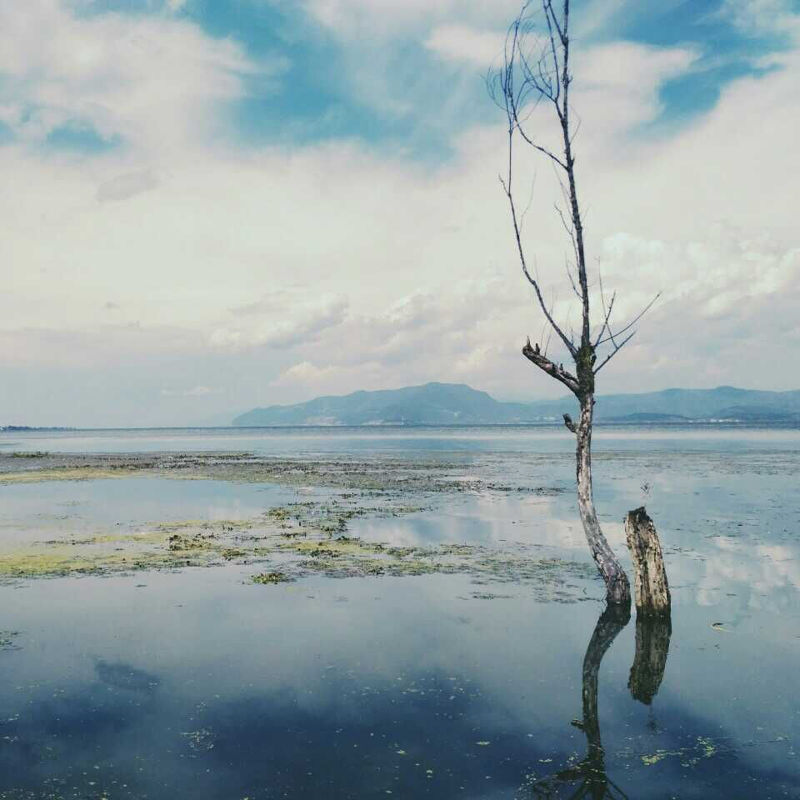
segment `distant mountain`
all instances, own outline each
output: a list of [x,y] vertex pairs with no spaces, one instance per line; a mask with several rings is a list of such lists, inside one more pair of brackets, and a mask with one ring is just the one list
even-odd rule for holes
[[486,393],[462,384],[429,383],[424,385],[391,390],[373,391],[359,391],[349,395],[320,397],[305,403],[256,409],[237,417],[232,424],[238,426],[325,425],[403,425],[426,424],[442,425],[508,423],[531,420],[531,413],[525,405],[500,403]]
[[[723,420],[750,421],[763,420],[800,421],[800,391],[777,392],[741,389],[723,385],[714,389],[669,389],[653,393],[608,395],[598,397],[595,412],[597,421],[665,421],[664,416],[684,418],[688,421],[709,420]],[[560,400],[530,404],[529,407],[546,416],[560,417],[565,402],[571,402],[571,397]]]
[[77,430],[76,428],[70,427],[47,426],[43,427],[37,427],[14,425],[6,425],[4,426],[0,426],[0,432],[64,432]]
[[[559,420],[564,412],[575,413],[578,404],[573,397],[530,403],[510,403],[497,401],[488,394],[463,384],[428,383],[424,385],[391,390],[359,391],[349,395],[320,397],[305,403],[256,409],[239,416],[233,421],[233,425],[248,427],[332,425],[337,426],[384,425],[462,425],[539,423]],[[601,422],[635,423],[686,422],[717,420],[763,423],[800,424],[800,391],[778,392],[747,390],[730,387],[720,387],[710,390],[671,389],[644,394],[598,396],[595,418]]]

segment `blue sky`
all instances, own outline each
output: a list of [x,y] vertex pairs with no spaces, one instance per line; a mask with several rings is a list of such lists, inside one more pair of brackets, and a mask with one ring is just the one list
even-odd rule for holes
[[[318,394],[436,380],[464,381],[502,397],[527,398],[560,393],[519,363],[519,342],[541,326],[519,275],[496,177],[503,160],[503,121],[483,85],[518,3],[511,0],[122,0],[0,0],[0,163],[8,177],[0,201],[0,232],[9,255],[0,329],[0,423],[139,424],[222,421],[253,405],[296,401]],[[573,3],[576,113],[584,120],[577,146],[593,259],[626,293],[623,312],[659,289],[665,294],[627,358],[608,371],[609,392],[729,384],[789,389],[800,386],[795,350],[800,339],[793,305],[800,275],[792,180],[798,160],[792,134],[800,121],[798,0],[579,0]],[[533,159],[519,163],[522,177],[535,182],[529,239],[559,313],[571,314],[562,285],[564,244],[553,221],[550,173]],[[741,365],[742,348],[771,353],[754,371]]]
[[[281,0],[191,0],[172,4],[155,0],[92,0],[77,5],[81,15],[123,14],[177,17],[194,23],[212,38],[234,40],[254,62],[281,63],[277,80],[265,80],[257,74],[246,81],[246,95],[230,106],[230,136],[243,146],[271,143],[306,143],[354,137],[376,148],[399,148],[413,158],[442,158],[449,154],[453,125],[489,122],[495,113],[480,80],[492,63],[465,69],[444,63],[423,43],[428,20],[422,19],[372,41],[340,35],[317,19],[304,3]],[[663,111],[650,123],[653,128],[685,124],[715,105],[722,87],[740,77],[764,72],[763,58],[792,46],[787,33],[768,25],[761,27],[736,15],[725,0],[672,0],[651,4],[609,1],[600,24],[578,40],[578,45],[624,40],[662,47],[693,46],[699,55],[690,75],[679,76],[658,88]],[[103,149],[117,143],[103,138],[80,120],[53,133],[49,144],[55,148]],[[372,103],[359,89],[361,77],[373,71],[377,61],[381,89],[403,108]],[[581,14],[604,4],[585,0],[573,4],[573,19],[581,22]],[[509,15],[496,14],[489,29],[501,33]],[[800,2],[789,2],[785,7],[799,9]]]

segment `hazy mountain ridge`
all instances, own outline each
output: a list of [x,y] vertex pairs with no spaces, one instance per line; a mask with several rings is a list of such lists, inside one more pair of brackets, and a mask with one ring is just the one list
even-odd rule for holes
[[[562,413],[575,413],[577,401],[569,396],[556,400],[527,403],[498,402],[487,393],[462,384],[429,383],[395,390],[360,391],[344,396],[324,396],[299,404],[254,409],[233,419],[233,425],[242,427],[323,425],[340,426],[376,425],[457,425],[534,423],[560,420]],[[601,422],[669,422],[715,420],[731,420],[746,422],[800,422],[800,391],[780,392],[741,389],[724,386],[713,389],[669,389],[658,392],[601,396],[597,398],[596,419]]]

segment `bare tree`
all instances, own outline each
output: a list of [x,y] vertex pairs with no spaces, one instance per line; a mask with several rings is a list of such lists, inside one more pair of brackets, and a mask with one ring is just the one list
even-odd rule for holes
[[[612,320],[617,293],[613,293],[607,303],[599,280],[598,285],[602,311],[599,322],[592,325],[590,288],[585,249],[583,220],[578,194],[573,146],[575,136],[569,103],[572,80],[570,57],[570,0],[535,0],[527,0],[508,31],[503,66],[490,76],[489,87],[494,100],[505,111],[508,121],[508,159],[506,172],[500,179],[509,204],[517,250],[525,278],[531,285],[550,332],[542,346],[528,341],[521,352],[537,367],[562,384],[577,397],[580,413],[577,423],[564,413],[565,425],[576,437],[578,503],[582,524],[595,562],[605,582],[609,603],[630,605],[630,584],[626,574],[600,528],[593,498],[591,451],[596,374],[634,337],[636,324],[653,302],[632,320],[615,329]],[[555,207],[569,239],[571,254],[566,264],[571,287],[580,305],[580,334],[576,336],[557,323],[552,306],[547,305],[536,270],[531,271],[522,231],[524,212],[520,214],[515,198],[515,147],[529,148],[552,164],[558,176],[567,209]],[[559,144],[553,149],[532,131],[533,111],[540,105],[550,109],[559,128]],[[574,373],[547,355],[547,344],[553,332],[569,354],[574,364]]]

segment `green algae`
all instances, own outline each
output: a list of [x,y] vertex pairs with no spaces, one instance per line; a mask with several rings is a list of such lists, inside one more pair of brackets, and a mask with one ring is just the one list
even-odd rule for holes
[[271,483],[291,487],[305,487],[341,489],[380,496],[387,492],[462,492],[481,486],[480,482],[467,480],[456,474],[459,465],[421,459],[392,459],[388,463],[375,460],[342,458],[309,460],[254,456],[248,453],[179,453],[78,455],[74,454],[32,453],[25,459],[12,458],[13,454],[0,454],[0,483],[26,483],[65,480],[85,480],[127,477],[135,475],[187,479],[209,479],[256,483]]
[[271,585],[282,583],[293,582],[294,579],[284,573],[276,571],[260,573],[258,573],[251,578],[252,584]]
[[136,533],[105,534],[78,540],[47,542],[10,553],[0,553],[0,577],[8,579],[58,577],[81,575],[108,575],[145,570],[169,570],[192,566],[209,567],[225,563],[263,566],[251,581],[266,584],[294,581],[313,574],[331,578],[400,577],[465,574],[477,585],[513,583],[532,588],[537,597],[571,603],[586,596],[582,582],[595,576],[590,564],[535,557],[531,550],[522,546],[500,549],[448,543],[431,547],[400,547],[344,535],[333,537],[322,527],[306,526],[303,537],[286,537],[286,531],[267,514],[257,519],[216,523],[192,521],[161,523]]
[[712,758],[720,751],[720,747],[709,737],[697,736],[695,741],[692,745],[674,750],[659,749],[652,753],[640,755],[641,763],[646,766],[652,766],[670,757],[678,758],[683,768],[696,766],[702,760]]
[[136,469],[105,469],[90,467],[75,467],[71,468],[47,469],[0,473],[0,484],[27,484],[54,481],[85,481],[128,477],[136,473]]
[[306,495],[303,499],[268,509],[257,517],[245,519],[154,522],[137,530],[97,531],[90,535],[35,543],[12,552],[0,552],[0,580],[126,573],[141,570],[172,570],[187,567],[210,567],[224,564],[259,565],[262,569],[249,579],[258,584],[283,583],[315,574],[331,578],[408,577],[438,574],[465,574],[477,585],[514,583],[532,587],[537,597],[568,603],[587,597],[583,581],[595,578],[590,564],[538,558],[533,549],[518,545],[493,548],[453,543],[427,547],[401,547],[388,543],[367,541],[349,535],[349,525],[356,518],[387,518],[426,510],[437,494],[470,491],[517,491],[514,487],[485,483],[464,474],[463,465],[420,459],[360,459],[313,460],[266,458],[244,453],[152,454],[86,456],[37,453],[19,461],[0,454],[0,483],[19,483],[54,480],[87,480],[147,475],[178,479],[206,479],[286,485]]

